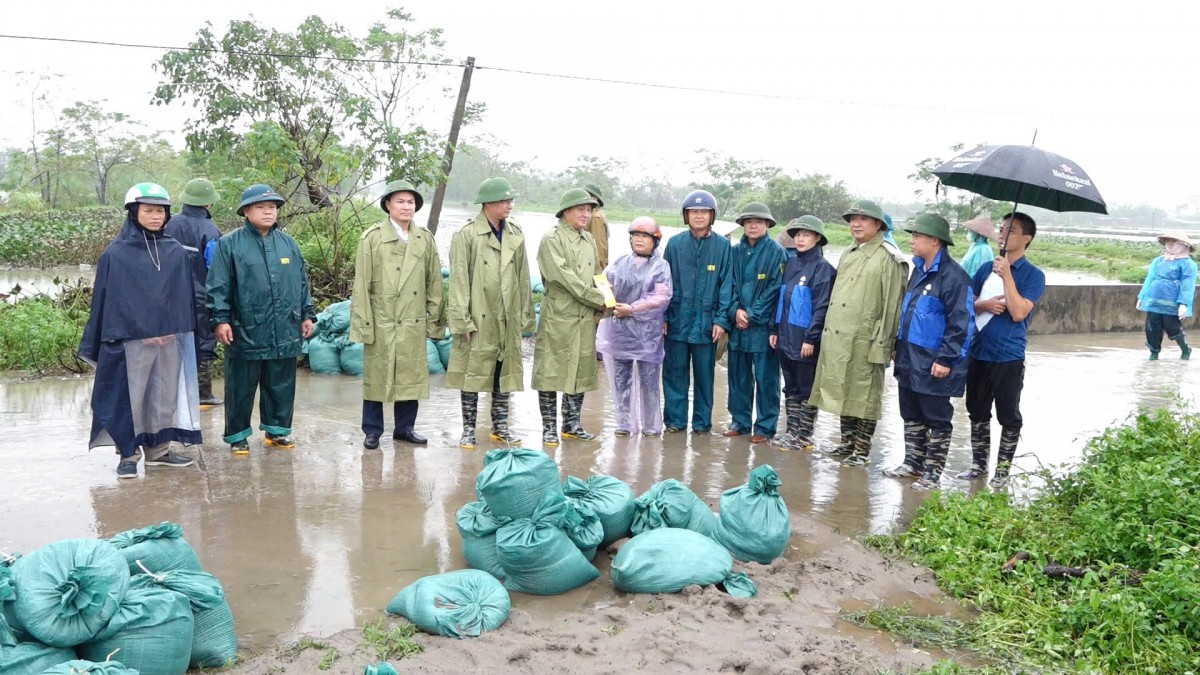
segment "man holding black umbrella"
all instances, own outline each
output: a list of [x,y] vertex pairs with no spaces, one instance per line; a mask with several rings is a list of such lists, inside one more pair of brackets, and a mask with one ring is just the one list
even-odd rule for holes
[[[1020,404],[1029,318],[1045,289],[1045,274],[1025,258],[1025,251],[1036,235],[1036,222],[1022,211],[1005,215],[999,237],[1005,244],[1005,253],[979,268],[973,278],[978,335],[971,345],[966,388],[966,405],[971,423],[972,467],[956,477],[973,480],[987,475],[990,452],[991,415],[993,403],[1002,429],[995,474],[989,485],[995,490],[1006,485],[1022,427]],[[1002,284],[1000,292],[992,292],[988,281],[993,272]]]

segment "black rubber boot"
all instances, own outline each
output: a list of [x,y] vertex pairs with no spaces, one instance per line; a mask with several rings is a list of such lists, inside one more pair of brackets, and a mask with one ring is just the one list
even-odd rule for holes
[[902,464],[897,467],[883,471],[883,475],[894,478],[915,477],[920,477],[924,469],[928,431],[926,425],[920,422],[910,421],[904,424],[905,457]]
[[1020,433],[1019,429],[1003,428],[998,450],[996,471],[988,486],[996,490],[1004,488],[1008,483],[1012,462],[1015,455]]
[[1181,360],[1190,360],[1191,349],[1186,340],[1185,336],[1181,334],[1174,339],[1179,345],[1181,349]]
[[805,401],[799,404],[797,425],[796,442],[797,448],[803,450],[813,450],[815,446],[812,439],[813,431],[818,413],[818,409]]
[[928,430],[925,442],[925,458],[922,477],[911,486],[913,490],[933,490],[939,487],[940,482],[951,441],[951,430]]
[[990,432],[991,424],[990,420],[985,422],[971,422],[970,437],[972,452],[972,463],[969,469],[956,475],[956,478],[970,480],[987,476],[988,461],[990,454]]
[[796,443],[799,423],[800,411],[800,401],[798,397],[789,395],[785,399],[785,410],[786,428],[784,433],[776,435],[771,441],[772,444],[785,449],[797,449]]
[[521,444],[521,438],[512,433],[509,428],[510,402],[510,394],[493,390],[491,404],[492,430],[490,435],[491,439],[502,442],[509,446],[515,446]]
[[587,441],[595,440],[597,436],[583,429],[581,419],[584,394],[564,394],[562,398],[563,418],[562,436]]
[[460,439],[460,447],[464,449],[474,449],[477,444],[475,432],[477,420],[478,408],[478,393],[461,391],[461,407],[463,423],[463,428],[462,435]]
[[198,363],[199,402],[200,406],[219,406],[223,405],[223,400],[215,397],[212,391],[213,371],[213,361],[202,361]]
[[877,425],[877,420],[871,420],[859,418],[856,422],[853,437],[852,453],[841,462],[845,466],[862,466],[868,463],[870,450],[874,433]]
[[557,392],[549,391],[539,391],[538,395],[543,427],[543,445],[550,447],[557,447],[560,443],[560,438],[557,429]]
[[826,453],[834,457],[846,457],[852,454],[854,450],[854,438],[857,425],[859,419],[844,415],[839,417],[840,429],[840,443]]

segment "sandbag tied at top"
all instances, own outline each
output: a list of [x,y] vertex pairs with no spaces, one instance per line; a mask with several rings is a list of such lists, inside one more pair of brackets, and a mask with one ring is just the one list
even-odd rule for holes
[[456,524],[462,540],[462,551],[467,564],[472,568],[484,571],[499,579],[504,579],[505,573],[500,563],[496,547],[496,533],[501,525],[507,523],[509,519],[497,519],[485,503],[481,501],[465,504],[457,511]]
[[20,642],[14,646],[8,647],[0,646],[0,673],[7,675],[40,675],[46,672],[65,672],[53,670],[58,666],[77,658],[74,650],[69,648],[53,647],[34,642]]
[[115,652],[125,666],[143,675],[182,675],[188,670],[194,629],[194,620],[188,598],[181,594],[163,588],[129,589],[114,617],[94,639],[77,646],[79,656],[99,663]]
[[692,584],[704,586],[719,584],[731,595],[739,597],[753,597],[757,592],[755,585],[745,573],[732,573],[733,560],[731,554],[713,539],[690,530],[675,528],[660,528],[636,535],[623,546],[612,562],[611,577],[616,588],[629,593],[675,593]]
[[189,668],[210,668],[221,667],[237,657],[237,637],[232,613],[220,581],[211,574],[186,570],[175,570],[161,575],[147,574],[136,575],[131,578],[130,589],[162,588],[181,594],[188,599],[194,619],[194,627],[190,651]]
[[400,591],[387,606],[387,613],[405,617],[424,631],[432,634],[458,638],[477,637],[485,632],[497,629],[507,620],[511,606],[510,595],[498,579],[483,570],[468,569],[423,577]]
[[129,667],[119,661],[109,661],[97,662],[86,660],[71,660],[39,672],[42,675],[140,675],[138,670]]
[[558,489],[547,492],[531,518],[516,519],[497,530],[497,548],[501,564],[506,574],[504,584],[509,590],[539,595],[552,595],[566,592],[600,577],[599,572],[584,556],[563,530],[567,506],[565,498]]
[[483,470],[479,474],[476,481],[476,491],[497,518],[531,518],[546,493],[553,492],[561,494],[558,466],[545,452],[523,448],[490,450],[486,453]]
[[635,501],[635,511],[631,526],[631,532],[635,536],[650,530],[666,527],[688,529],[706,536],[712,536],[715,532],[718,520],[710,508],[686,486],[674,479],[667,479],[654,485]]
[[565,512],[563,528],[570,539],[583,554],[590,563],[594,558],[598,547],[604,536],[603,526],[590,505],[566,497],[567,508]]
[[761,465],[752,470],[747,484],[724,491],[720,500],[720,516],[714,538],[728,549],[736,559],[745,562],[750,561],[767,564],[782,555],[787,547],[791,531],[791,525],[788,510],[779,490],[782,483],[774,469],[768,465]]
[[630,535],[630,530],[635,510],[635,496],[631,487],[619,479],[605,475],[592,475],[586,481],[569,475],[563,484],[563,492],[568,497],[591,506],[602,526],[604,534],[599,546],[605,546]]
[[15,561],[12,571],[16,595],[14,606],[15,617],[22,629],[39,642],[55,647],[74,647],[91,639],[103,629],[116,612],[127,591],[130,578],[128,567],[120,552],[106,541],[93,539],[77,539],[54,542]]
[[177,524],[165,522],[158,525],[140,528],[119,533],[108,540],[127,559],[129,571],[136,574],[142,571],[138,564],[139,559],[148,570],[157,573],[183,569],[195,571],[202,571],[201,563],[193,548],[183,537],[183,528]]

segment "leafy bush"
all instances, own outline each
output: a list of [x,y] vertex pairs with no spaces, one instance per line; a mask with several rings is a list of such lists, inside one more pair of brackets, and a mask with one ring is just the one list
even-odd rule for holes
[[83,372],[88,367],[75,356],[88,315],[87,307],[81,311],[63,306],[44,296],[36,296],[11,304],[0,304],[0,370],[30,371],[39,374],[57,370]]
[[113,240],[124,222],[125,212],[115,207],[103,207],[39,212],[14,212],[0,215],[0,263],[37,267],[77,264],[96,264],[105,247]]

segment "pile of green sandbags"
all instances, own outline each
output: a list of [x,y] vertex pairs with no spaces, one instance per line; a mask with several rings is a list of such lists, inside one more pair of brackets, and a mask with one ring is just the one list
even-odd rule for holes
[[451,637],[477,637],[484,632],[495,630],[507,620],[511,606],[509,594],[500,581],[490,574],[476,568],[423,577],[400,591],[386,607],[387,613],[404,617],[427,633]]
[[351,300],[331,304],[318,314],[312,337],[305,341],[303,352],[308,355],[309,368],[314,372],[324,374],[351,374],[361,376],[363,368],[363,345],[349,342]]

